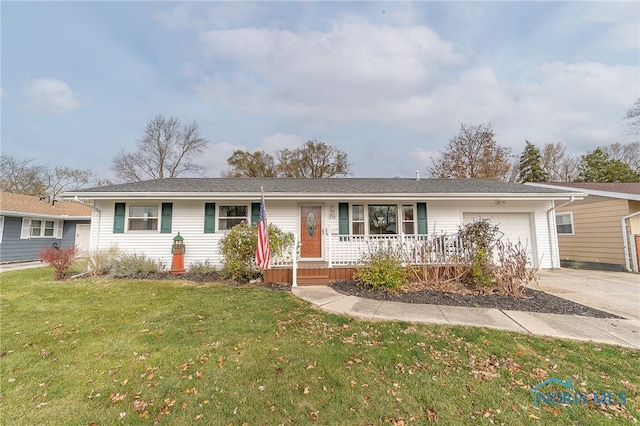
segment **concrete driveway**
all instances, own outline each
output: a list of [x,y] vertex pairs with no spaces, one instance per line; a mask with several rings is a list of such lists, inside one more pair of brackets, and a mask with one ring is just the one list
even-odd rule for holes
[[640,274],[604,271],[565,269],[557,270],[542,270],[538,272],[538,285],[531,286],[532,289],[541,290],[554,295],[591,307],[618,315],[628,319],[640,320]]

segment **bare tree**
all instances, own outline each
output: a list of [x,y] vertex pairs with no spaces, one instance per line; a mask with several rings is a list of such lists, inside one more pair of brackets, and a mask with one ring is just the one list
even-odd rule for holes
[[332,146],[320,141],[314,140],[310,140],[298,148],[292,150],[288,149],[284,149],[277,152],[279,176],[294,178],[329,178],[333,177],[346,176],[351,174],[350,169],[351,165],[348,161],[348,157],[346,153]]
[[468,125],[463,123],[458,134],[451,139],[437,160],[431,157],[432,165],[428,169],[432,177],[445,178],[471,178],[506,181],[510,179],[510,170],[512,166],[510,162],[510,148],[501,146],[495,141],[495,136],[491,124],[484,124]]
[[56,167],[52,169],[42,165],[36,165],[32,164],[34,160],[30,159],[18,160],[12,156],[4,154],[0,157],[0,189],[3,191],[27,195],[42,196],[48,196],[54,201],[60,193],[66,190],[72,190],[80,188],[88,184],[92,176],[92,172],[88,170],[74,169],[67,167]]
[[87,170],[73,169],[66,167],[56,167],[52,170],[48,170],[45,177],[48,190],[47,194],[51,196],[55,200],[60,193],[69,190],[76,190],[88,185],[92,175],[91,171]]
[[240,150],[237,150],[227,159],[230,169],[221,173],[222,177],[277,177],[278,173],[278,169],[273,156],[262,151],[256,151],[252,153]]
[[137,141],[135,152],[131,153],[119,152],[113,160],[112,168],[119,180],[127,182],[132,182],[150,179],[156,179],[177,177],[189,174],[203,174],[204,168],[194,162],[207,146],[208,141],[201,136],[196,122],[184,124],[177,118],[172,116],[167,119],[159,114],[147,123],[144,138]]
[[631,134],[633,134],[640,137],[640,98],[638,98],[631,108],[627,112],[624,117],[625,120],[630,120],[626,123],[631,130]]
[[602,151],[608,155],[613,160],[619,160],[626,164],[634,170],[640,172],[640,142],[633,142],[626,144],[616,142],[602,148]]
[[580,161],[578,158],[570,156],[566,153],[566,149],[562,143],[557,142],[555,143],[549,143],[545,144],[541,152],[542,158],[542,167],[547,174],[549,182],[572,182],[578,177],[578,165]]
[[27,158],[20,160],[13,156],[3,153],[0,157],[0,190],[13,193],[28,195],[45,195],[47,191],[45,180],[46,167],[33,164],[34,160]]

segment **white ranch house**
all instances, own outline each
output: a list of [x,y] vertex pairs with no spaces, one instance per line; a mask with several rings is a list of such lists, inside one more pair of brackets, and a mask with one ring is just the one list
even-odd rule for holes
[[[526,245],[532,267],[546,269],[560,267],[554,208],[585,196],[579,192],[500,182],[468,179],[348,178],[316,179],[260,178],[169,178],[78,190],[63,194],[64,198],[80,200],[93,208],[90,244],[91,251],[115,246],[124,251],[137,252],[171,265],[173,238],[179,233],[185,239],[185,267],[194,262],[208,262],[218,265],[223,261],[217,245],[227,229],[243,221],[257,222],[261,192],[263,188],[268,221],[285,231],[294,233],[299,244],[297,263],[299,268],[310,265],[323,271],[308,283],[328,282],[330,269],[357,265],[363,252],[372,241],[384,240],[410,248],[418,241],[444,235],[454,236],[461,225],[482,218],[489,218],[504,234],[503,238]],[[273,267],[292,268],[292,259],[272,259]]]

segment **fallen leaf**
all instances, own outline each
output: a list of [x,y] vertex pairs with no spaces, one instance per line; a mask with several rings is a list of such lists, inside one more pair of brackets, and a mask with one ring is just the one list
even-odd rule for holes
[[436,412],[433,408],[428,408],[426,413],[427,419],[430,422],[438,422],[438,416]]

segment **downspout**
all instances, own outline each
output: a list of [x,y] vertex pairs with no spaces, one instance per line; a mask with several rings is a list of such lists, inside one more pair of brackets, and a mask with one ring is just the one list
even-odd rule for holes
[[[621,223],[623,239],[624,250],[625,260],[625,267],[628,272],[638,272],[638,266],[634,264],[632,269],[629,260],[630,256],[628,242],[628,237],[626,227],[626,220],[638,215],[640,215],[640,211],[628,215],[621,218]],[[637,246],[636,249],[637,252]]]
[[[80,200],[78,196],[74,196],[74,201],[80,204],[90,208],[96,212],[97,212],[98,217],[98,221],[96,237],[96,248],[99,248],[99,239],[100,233],[99,231],[101,219],[101,210],[91,204],[88,204]],[[92,233],[93,231],[93,225],[92,227]]]
[[[554,239],[554,231],[555,227],[549,226],[549,235],[552,254],[551,252],[551,268],[556,270],[554,251],[554,241],[556,242],[555,246],[555,250],[558,254],[558,261],[559,259],[559,248],[557,242],[557,232]],[[549,225],[552,223],[551,218],[552,213],[555,209],[560,208],[569,204],[575,201],[575,197],[571,196],[570,200],[558,206],[554,206],[547,210],[548,221]],[[558,264],[557,268],[559,269],[560,265]],[[553,222],[555,225],[555,218]]]

